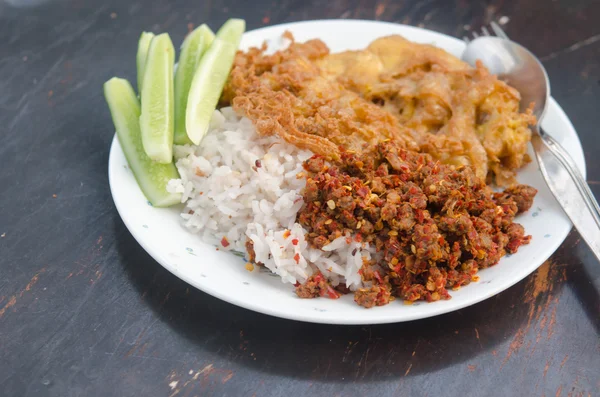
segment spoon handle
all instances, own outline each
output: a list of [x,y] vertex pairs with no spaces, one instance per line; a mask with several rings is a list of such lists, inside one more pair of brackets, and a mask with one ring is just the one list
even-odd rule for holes
[[572,158],[558,142],[544,131],[534,131],[532,141],[539,166],[547,184],[554,196],[597,258],[600,260],[600,207]]

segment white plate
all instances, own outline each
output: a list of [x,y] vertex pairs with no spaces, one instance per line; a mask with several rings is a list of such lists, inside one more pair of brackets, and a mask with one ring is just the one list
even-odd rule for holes
[[[433,316],[456,310],[484,300],[510,287],[538,268],[563,242],[571,228],[571,224],[548,189],[535,163],[531,163],[518,174],[520,182],[530,184],[539,190],[532,209],[516,218],[533,237],[531,243],[520,248],[518,254],[503,258],[496,266],[480,271],[480,281],[451,293],[453,299],[431,303],[421,302],[408,306],[397,301],[382,307],[366,309],[355,304],[350,294],[337,300],[323,298],[305,300],[297,298],[291,284],[282,284],[279,278],[267,273],[245,271],[243,259],[229,253],[221,252],[199,240],[198,236],[189,233],[180,225],[179,208],[157,209],[150,206],[139,189],[126,161],[116,136],[112,144],[109,162],[109,176],[111,191],[118,211],[128,229],[145,250],[166,269],[195,287],[218,298],[242,307],[278,317],[310,322],[338,324],[367,324],[401,322]],[[399,34],[415,42],[434,44],[459,57],[466,45],[461,41],[445,35],[418,28],[388,23],[350,20],[295,22],[246,32],[242,41],[242,49],[260,45],[265,39],[276,44],[284,30],[290,30],[299,42],[319,37],[335,52],[351,49],[361,49],[380,36]],[[558,104],[552,99],[543,123],[544,129],[561,142],[574,158],[581,170],[585,174],[585,164],[582,148],[572,124]]]

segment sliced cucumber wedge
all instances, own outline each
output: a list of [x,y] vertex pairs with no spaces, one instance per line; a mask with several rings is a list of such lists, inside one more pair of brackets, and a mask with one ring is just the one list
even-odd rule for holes
[[155,35],[150,32],[142,32],[138,43],[138,47],[136,59],[137,69],[137,77],[138,95],[141,95],[143,81],[144,69],[148,51],[151,41]]
[[186,129],[189,138],[194,144],[198,145],[207,132],[209,127],[210,121],[230,72],[239,43],[245,27],[243,20],[230,20],[220,29],[211,45],[202,58],[193,78],[188,98],[186,113]]
[[145,152],[152,160],[165,164],[171,163],[173,158],[174,108],[174,84],[173,79],[174,57],[174,47],[168,34],[164,33],[156,36],[151,41],[144,69],[143,82],[143,89],[140,96],[141,100],[141,109],[140,124],[142,135],[142,141]]
[[207,25],[203,24],[188,35],[183,42],[174,80],[174,90],[175,100],[174,109],[175,113],[174,118],[174,143],[179,145],[191,143],[186,130],[185,121],[185,117],[188,100],[188,95],[194,75],[202,56],[209,47],[214,39],[215,35]]
[[216,36],[223,40],[227,41],[234,45],[236,49],[238,48],[243,34],[245,30],[246,25],[243,19],[232,18],[226,21],[217,32]]
[[150,159],[146,154],[143,147],[139,122],[140,112],[139,102],[132,87],[127,80],[116,78],[112,78],[104,84],[104,94],[110,110],[120,144],[133,174],[146,198],[154,207],[167,207],[181,202],[181,195],[167,192],[166,187],[169,180],[180,178],[174,163],[160,164]]

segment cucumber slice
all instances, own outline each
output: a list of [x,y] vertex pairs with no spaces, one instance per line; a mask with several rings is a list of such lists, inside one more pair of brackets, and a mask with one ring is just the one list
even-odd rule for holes
[[219,31],[215,39],[202,58],[193,78],[188,98],[188,103],[186,111],[186,128],[189,139],[197,146],[208,131],[210,121],[230,72],[239,43],[243,32],[244,24],[242,20],[233,20],[233,22],[228,21]]
[[144,69],[143,84],[143,90],[140,95],[141,101],[141,108],[140,125],[142,133],[142,143],[147,155],[153,160],[165,164],[171,163],[173,154],[174,112],[174,84],[173,79],[174,57],[174,47],[168,34],[164,33],[156,36],[151,41]]
[[216,36],[224,40],[229,42],[238,48],[243,34],[245,30],[245,20],[233,18],[226,21],[217,32]]
[[181,202],[181,195],[167,192],[166,187],[169,180],[180,178],[174,163],[160,164],[151,160],[146,154],[143,148],[139,123],[140,109],[139,102],[132,87],[127,80],[116,78],[112,78],[104,84],[104,94],[110,110],[120,144],[133,174],[146,198],[154,207],[167,207]]
[[144,69],[148,51],[151,41],[155,35],[150,32],[142,32],[138,44],[138,49],[136,58],[137,70],[137,77],[138,95],[142,96],[141,95],[143,81]]
[[183,42],[174,81],[174,92],[175,98],[174,109],[175,113],[174,118],[174,143],[180,145],[191,143],[186,132],[185,121],[185,116],[189,92],[193,77],[201,58],[212,42],[215,36],[208,26],[203,24],[188,35]]

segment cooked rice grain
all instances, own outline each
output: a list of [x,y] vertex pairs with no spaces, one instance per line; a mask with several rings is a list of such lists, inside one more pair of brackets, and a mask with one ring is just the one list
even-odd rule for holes
[[318,269],[335,285],[345,282],[352,290],[361,285],[361,279],[358,273],[364,260],[370,260],[372,253],[368,246],[352,241],[348,243],[346,237],[340,237],[321,250],[311,249],[305,239],[305,230],[296,221],[296,215],[303,204],[301,192],[305,184],[305,179],[296,177],[303,169],[301,164],[313,154],[308,151],[299,149],[275,136],[262,137],[258,135],[251,121],[246,118],[241,118],[230,108],[224,108],[214,113],[209,131],[199,146],[187,145],[175,147],[176,165],[182,178],[168,182],[167,191],[182,193],[182,200],[186,205],[181,214],[183,224],[189,231],[199,234],[202,240],[223,250],[246,253],[245,244],[248,238],[253,241],[256,260],[281,277],[282,281],[289,283],[303,282]]

